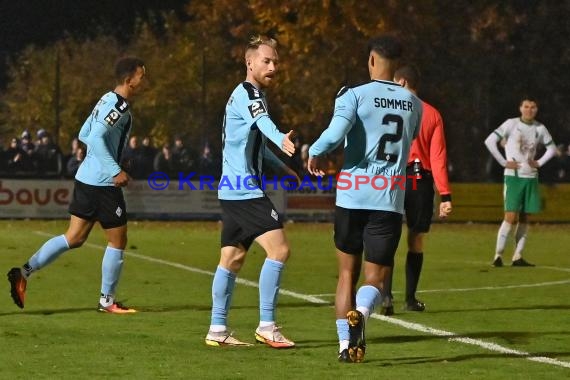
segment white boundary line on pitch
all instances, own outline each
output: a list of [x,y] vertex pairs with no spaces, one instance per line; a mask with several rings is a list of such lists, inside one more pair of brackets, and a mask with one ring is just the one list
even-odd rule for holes
[[[487,350],[521,357],[531,361],[563,367],[570,368],[570,362],[563,361],[547,357],[539,356],[533,356],[528,352],[511,349],[497,344],[462,336],[448,331],[436,329],[416,323],[409,322],[373,313],[370,317],[390,323],[407,329],[442,337],[448,337],[448,341],[453,342],[458,342],[479,347]],[[213,272],[165,260],[159,259],[144,255],[130,252],[125,250],[124,255],[151,262],[157,263],[196,273],[213,276]],[[286,295],[312,303],[319,304],[329,304],[329,302],[320,298],[291,291],[284,289],[280,289],[279,294]],[[258,288],[258,283],[253,281],[237,278],[236,283]],[[90,243],[85,243],[84,246],[101,250],[105,249],[105,247]],[[35,233],[44,236],[53,237],[54,235],[39,231],[35,231]]]
[[[511,289],[526,288],[539,287],[561,285],[570,283],[570,279],[566,280],[562,280],[530,284],[508,285],[502,286],[488,286],[484,287],[464,288],[435,289],[422,290],[418,290],[417,293],[443,293],[464,292],[486,290],[496,290]],[[325,294],[316,294],[312,296],[319,297],[332,297],[336,295],[333,293],[329,293]],[[394,294],[403,293],[403,291],[393,291]]]
[[[499,271],[503,270],[499,268],[494,268],[488,263],[490,262],[474,261],[468,261],[444,260],[440,262],[454,263],[469,264],[480,265],[484,265],[489,267],[489,269],[493,269]],[[535,266],[531,268],[540,269],[546,269],[556,271],[566,272],[570,272],[570,268],[562,267],[545,266],[539,265]],[[506,268],[510,267],[509,265],[505,265]]]

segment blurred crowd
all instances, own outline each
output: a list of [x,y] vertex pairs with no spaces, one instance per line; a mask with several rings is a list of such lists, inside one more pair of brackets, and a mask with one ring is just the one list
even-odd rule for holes
[[[55,142],[50,133],[44,129],[39,129],[33,134],[27,130],[7,140],[0,138],[0,178],[73,178],[86,153],[84,145],[76,138],[72,140],[68,149],[61,149]],[[196,148],[187,146],[185,139],[181,136],[175,136],[171,142],[157,147],[149,136],[131,136],[122,154],[120,165],[135,179],[146,179],[151,173],[159,171],[174,177],[181,173],[185,175],[192,173],[220,178],[221,170],[221,153],[213,150],[207,142]],[[557,148],[557,155],[543,166],[539,171],[539,178],[542,183],[553,183],[570,182],[570,145],[560,144]],[[296,153],[290,158],[282,157],[290,167],[296,171],[300,177],[308,176],[307,165],[309,145],[295,138]],[[503,168],[489,155],[485,168],[485,180],[489,182],[503,182]],[[333,154],[326,157],[328,176],[335,176],[340,168],[341,156]],[[453,181],[453,168],[449,162],[449,174]],[[275,174],[268,168],[268,174]],[[537,155],[541,156],[540,150]]]
[[[86,148],[77,138],[73,139],[68,149],[61,149],[48,131],[39,128],[34,135],[27,130],[23,131],[20,136],[15,136],[6,141],[0,140],[0,178],[73,178],[86,154]],[[146,179],[152,172],[163,172],[173,177],[180,173],[187,175],[193,172],[199,175],[205,175],[217,178],[221,175],[221,152],[215,152],[207,142],[196,148],[188,147],[185,140],[182,136],[174,136],[171,143],[167,143],[157,147],[149,136],[142,137],[134,135],[129,138],[128,143],[122,153],[120,165],[135,179]],[[290,167],[296,171],[302,177],[309,174],[307,170],[307,164],[309,144],[302,144],[300,139],[296,137],[295,144],[297,149],[292,158],[282,157]],[[327,156],[328,175],[336,175],[338,168],[337,162],[341,157]],[[273,172],[268,168],[270,174],[279,174]]]
[[[73,178],[86,154],[86,148],[77,138],[73,139],[66,154],[54,141],[50,133],[43,129],[39,129],[34,136],[27,130],[23,131],[20,136],[14,136],[7,141],[0,139],[0,178]],[[221,164],[220,155],[214,154],[207,143],[198,149],[189,149],[181,136],[175,136],[171,144],[164,144],[159,148],[155,147],[150,137],[131,136],[121,156],[121,165],[134,179],[146,179],[151,172],[160,171],[171,175],[176,175],[180,172],[187,174],[191,172],[218,177],[221,172]]]

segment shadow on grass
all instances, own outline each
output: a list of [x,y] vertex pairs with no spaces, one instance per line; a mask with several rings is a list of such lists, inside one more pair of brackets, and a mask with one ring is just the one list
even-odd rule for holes
[[527,331],[498,331],[492,332],[486,331],[484,332],[472,332],[462,335],[447,336],[427,335],[407,335],[387,336],[367,337],[367,343],[378,344],[391,344],[408,343],[438,340],[446,340],[452,338],[469,338],[473,339],[492,338],[497,338],[502,339],[509,343],[513,344],[520,343],[525,341],[543,336],[553,335],[555,336],[570,335],[570,331],[529,332]]
[[474,312],[481,311],[485,312],[488,311],[504,311],[531,310],[570,310],[570,303],[565,305],[526,305],[516,306],[498,307],[476,308],[454,309],[441,309],[435,310],[429,309],[429,314],[448,313]]
[[[211,304],[196,305],[180,304],[178,305],[146,305],[148,306],[128,305],[135,308],[141,313],[161,313],[185,311],[211,311]],[[0,313],[0,317],[18,315],[43,315],[66,314],[98,311],[95,307],[86,307],[70,308],[54,309],[32,310],[22,310],[14,308],[14,310],[9,312]],[[296,303],[285,303],[277,306],[277,310],[284,309],[309,308],[330,307],[330,304],[317,304],[305,302],[300,302]],[[232,306],[230,310],[237,310],[258,309],[258,304],[253,305],[240,305]],[[126,303],[126,300],[120,302]]]
[[369,359],[370,353],[365,360],[365,363],[376,364],[382,367],[423,364],[430,363],[435,363],[458,362],[482,359],[497,359],[512,358],[519,359],[535,357],[562,357],[570,355],[570,352],[535,352],[525,356],[500,353],[486,353],[450,356],[440,356],[434,357],[424,356],[391,358],[387,359]]

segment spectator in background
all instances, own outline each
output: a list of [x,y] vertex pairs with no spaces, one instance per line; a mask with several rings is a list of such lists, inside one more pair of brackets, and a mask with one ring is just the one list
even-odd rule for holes
[[219,178],[221,174],[221,168],[219,164],[219,161],[214,158],[208,143],[206,143],[202,149],[202,153],[199,159],[198,166],[198,174],[202,175],[211,176],[215,178]]
[[160,152],[158,152],[154,159],[153,166],[154,171],[158,172],[162,172],[171,175],[175,174],[175,170],[173,168],[172,155],[170,146],[168,144],[164,144]]
[[79,137],[75,137],[71,140],[70,147],[70,152],[69,154],[65,156],[64,161],[67,168],[68,161],[74,157],[75,157],[77,149],[80,145],[81,144],[78,138]]
[[155,157],[157,154],[157,149],[153,146],[151,136],[145,136],[142,140],[142,145],[140,149],[140,163],[141,167],[140,171],[143,178],[147,178],[153,171],[153,166]]
[[33,166],[30,156],[21,148],[20,141],[15,137],[10,140],[9,148],[4,152],[5,168],[9,174],[21,174],[25,172],[32,174]]
[[27,130],[26,130],[22,133],[21,137],[20,146],[31,158],[36,147],[37,146],[33,143],[31,135],[29,131]]
[[63,159],[61,151],[58,145],[53,142],[47,131],[40,129],[37,134],[38,138],[38,144],[34,152],[34,156],[36,163],[37,172],[40,176],[51,177],[56,177],[63,174]]
[[76,174],[79,167],[83,161],[85,157],[85,148],[79,144],[75,150],[75,154],[67,161],[66,168],[66,176],[69,178],[74,178],[75,174]]
[[174,142],[174,146],[172,149],[172,156],[173,168],[176,172],[181,173],[188,174],[195,169],[194,164],[194,158],[191,151],[185,145],[183,140],[181,136],[176,136]]
[[128,144],[123,151],[121,159],[121,165],[124,169],[131,177],[135,179],[139,179],[144,178],[143,164],[142,157],[142,153],[137,136],[131,136]]

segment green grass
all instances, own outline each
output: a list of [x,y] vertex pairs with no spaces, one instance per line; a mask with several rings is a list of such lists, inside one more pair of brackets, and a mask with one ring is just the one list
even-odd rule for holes
[[[281,294],[277,318],[285,334],[297,342],[298,348],[281,351],[258,345],[246,348],[212,348],[202,343],[209,324],[212,276],[189,270],[195,268],[210,272],[216,268],[219,252],[219,224],[212,223],[130,222],[128,252],[135,254],[127,257],[118,296],[143,312],[124,316],[101,314],[95,311],[99,291],[102,248],[105,244],[100,228],[95,228],[86,246],[67,253],[29,281],[25,310],[18,309],[10,299],[8,282],[3,280],[4,296],[0,297],[0,378],[31,379],[76,378],[207,379],[389,378],[456,379],[549,379],[570,377],[570,368],[527,360],[520,352],[551,358],[570,366],[570,329],[569,324],[570,266],[568,225],[536,225],[530,229],[525,258],[539,265],[534,268],[490,268],[498,225],[434,225],[427,239],[426,253],[419,297],[428,305],[425,313],[401,312],[405,245],[401,243],[397,257],[395,280],[397,314],[390,320],[371,319],[367,326],[367,356],[362,365],[336,363],[337,339],[332,304],[336,281],[336,264],[330,224],[289,224],[286,228],[292,247],[292,255],[284,274],[282,289],[294,292],[293,296]],[[62,233],[67,225],[67,221],[0,221],[0,266],[6,272],[11,266],[20,265],[50,236]],[[229,322],[239,338],[253,342],[253,332],[258,322],[258,290],[253,287],[238,283]],[[254,245],[239,278],[256,282],[265,253]],[[447,331],[463,337],[517,351],[511,354],[429,333],[425,328]],[[328,303],[316,304],[302,298],[312,294]],[[164,260],[160,264],[144,258]]]

